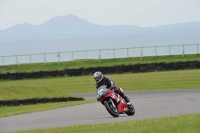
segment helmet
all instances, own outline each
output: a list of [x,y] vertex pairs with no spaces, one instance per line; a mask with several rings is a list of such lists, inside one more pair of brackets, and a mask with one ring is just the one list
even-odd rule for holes
[[101,81],[103,78],[103,74],[99,71],[98,71],[94,73],[94,78],[96,82],[97,83],[101,82]]

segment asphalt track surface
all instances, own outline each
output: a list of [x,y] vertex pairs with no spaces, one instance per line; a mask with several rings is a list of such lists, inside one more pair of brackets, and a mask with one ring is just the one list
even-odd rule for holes
[[[190,90],[186,90],[166,91],[154,91],[132,92],[128,92],[126,93],[130,98],[136,110],[136,114],[133,116],[127,116],[126,114],[122,114],[117,118],[113,118],[106,110],[104,106],[100,103],[96,102],[87,104],[61,108],[38,112],[19,115],[7,117],[0,118],[0,132],[9,132],[14,131],[36,129],[41,128],[60,127],[73,125],[88,124],[94,124],[110,122],[115,122],[120,121],[142,119],[160,117],[177,115],[191,113],[200,113],[200,89],[194,89]],[[83,96],[86,100],[90,99],[94,99],[96,98],[94,93],[90,94],[78,94],[78,96]]]

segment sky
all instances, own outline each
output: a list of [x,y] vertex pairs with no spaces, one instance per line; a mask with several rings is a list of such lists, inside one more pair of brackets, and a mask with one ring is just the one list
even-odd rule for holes
[[142,27],[153,27],[177,23],[192,22],[200,21],[200,0],[0,0],[0,31],[10,27],[14,25],[25,23],[29,23],[33,25],[38,25],[47,21],[53,17],[62,16],[72,14],[84,19],[90,22],[101,25],[134,25]]

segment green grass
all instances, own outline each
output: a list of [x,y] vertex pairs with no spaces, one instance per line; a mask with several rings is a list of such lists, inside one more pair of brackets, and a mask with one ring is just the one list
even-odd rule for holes
[[[64,132],[99,133],[114,133],[118,132],[123,133],[143,133],[156,132],[169,133],[173,132],[188,133],[195,133],[200,132],[200,113],[195,115],[188,115],[142,120],[137,120],[114,123],[73,126],[60,128],[42,129],[30,131],[18,132],[23,133],[27,132],[30,133],[47,132],[49,133]],[[67,77],[69,76],[62,77],[34,79],[14,80],[0,80],[0,100],[11,99],[20,99],[38,97],[49,97],[68,96],[74,93],[82,93],[95,92],[95,89],[93,75],[86,75],[88,76]],[[126,91],[156,90],[190,89],[196,88],[200,88],[200,70],[194,70],[166,71],[158,72],[117,74],[112,74],[106,75],[115,80],[117,87],[122,87]],[[99,64],[98,60],[77,60],[73,62],[62,62],[60,66],[56,63],[49,63],[45,64],[41,63],[37,64],[21,64],[19,68],[17,65],[0,66],[0,73],[15,72],[34,71],[62,69],[86,67],[107,66],[126,64],[146,63],[157,62],[170,62],[192,60],[200,60],[200,55],[187,55],[183,58],[180,54],[176,56],[144,57],[142,61],[138,58],[103,59]],[[95,99],[90,101],[82,101],[70,102],[52,103],[31,105],[12,107],[0,107],[0,117],[45,110],[81,104],[86,103],[95,102]]]
[[[92,75],[85,76],[64,77],[54,78],[33,79],[15,80],[0,80],[0,100],[15,99],[21,99],[38,97],[51,97],[68,96],[75,93],[91,93],[91,92],[95,93],[96,89],[95,88],[95,83]],[[195,70],[190,70],[168,71],[157,72],[139,73],[117,74],[113,74],[107,75],[111,78],[116,82],[116,87],[122,87],[125,91],[130,91],[153,90],[166,90],[183,89],[187,89],[200,88],[200,81],[199,83],[200,75],[200,68]],[[0,107],[0,117],[12,115],[17,114],[25,113],[50,109],[59,107],[63,107],[71,102],[67,103],[58,103],[31,105],[27,106],[9,107]],[[84,102],[83,100],[79,102]]]
[[136,120],[120,122],[111,123],[99,124],[94,124],[84,125],[72,126],[57,128],[41,129],[25,131],[14,132],[17,133],[67,133],[115,133],[119,132],[120,133],[199,133],[200,131],[200,114],[186,114],[188,115],[183,115],[170,117],[158,118],[142,120]]
[[78,101],[64,102],[54,103],[38,104],[33,105],[19,106],[15,106],[9,107],[11,106],[6,106],[0,107],[0,117],[4,117],[8,116],[21,114],[35,112],[47,110],[52,109],[64,107],[73,106],[83,104],[89,103],[96,102],[96,100],[87,100],[85,101]]
[[143,57],[142,61],[140,57],[130,58],[124,58],[106,59],[101,59],[100,64],[98,59],[89,59],[86,61],[85,59],[65,62],[61,62],[59,66],[57,62],[43,64],[45,63],[20,64],[19,68],[18,65],[11,65],[1,66],[0,69],[0,73],[4,73],[11,72],[9,73],[22,72],[43,71],[48,70],[60,70],[72,68],[85,68],[90,67],[107,66],[111,66],[125,64],[123,65],[130,64],[143,63],[162,62],[171,62],[193,60],[199,60],[200,58],[200,54],[195,54],[191,55],[186,55],[185,54],[184,59],[182,55],[164,56],[155,56]]
[[[0,80],[0,99],[19,99],[39,97],[49,97],[68,96],[75,93],[90,93],[96,91],[95,87],[95,83],[92,75],[88,75],[86,76],[62,77],[56,78],[38,79],[12,80]],[[122,87],[126,91],[130,91],[153,90],[164,90],[183,89],[200,88],[200,81],[199,83],[200,75],[200,68],[195,70],[190,70],[168,71],[157,72],[139,73],[117,74],[113,74],[107,75],[115,81],[117,87]]]

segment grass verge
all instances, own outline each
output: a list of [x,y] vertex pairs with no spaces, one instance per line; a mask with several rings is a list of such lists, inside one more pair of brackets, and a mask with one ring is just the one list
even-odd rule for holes
[[[14,80],[0,80],[0,100],[11,99],[21,99],[39,97],[51,97],[68,96],[74,93],[90,93],[96,91],[95,87],[95,83],[92,75],[86,75],[88,76],[62,77],[58,78],[38,79],[32,79],[18,80],[12,81]],[[200,81],[199,83],[200,75],[200,68],[195,70],[189,70],[169,71],[141,73],[114,74],[105,75],[114,80],[117,87],[122,87],[126,91],[130,91],[153,90],[164,90],[185,89],[189,89],[200,88]]]
[[[87,75],[89,76],[68,77],[55,78],[41,79],[31,79],[11,81],[12,80],[0,80],[0,100],[11,99],[20,99],[38,97],[48,97],[67,96],[73,93],[79,93],[96,92],[95,87],[94,80],[92,75]],[[171,71],[167,71],[148,73],[137,73],[119,74],[115,74],[107,75],[111,78],[116,82],[117,87],[122,87],[125,91],[130,91],[153,90],[166,90],[183,89],[187,89],[200,88],[200,81],[199,83],[200,75],[200,70],[191,70]],[[66,102],[62,103],[57,103],[32,105],[28,106],[8,107],[0,107],[0,117],[12,115],[32,112],[45,110],[67,106],[67,104],[71,104],[71,102]],[[84,101],[76,101],[79,103],[84,103]]]
[[96,100],[87,100],[85,101],[78,101],[64,102],[54,103],[38,104],[33,105],[19,106],[15,106],[9,107],[11,106],[6,106],[0,107],[0,117],[4,117],[8,116],[21,114],[35,112],[47,110],[52,109],[64,107],[73,106],[83,104],[89,103],[96,102]]
[[152,56],[144,57],[143,56],[142,61],[140,57],[121,58],[105,59],[101,59],[100,63],[98,59],[89,59],[86,61],[85,59],[79,60],[70,61],[66,62],[61,62],[59,66],[57,62],[49,63],[38,63],[26,64],[14,65],[10,65],[0,66],[0,73],[4,73],[11,72],[9,73],[22,72],[43,71],[50,70],[60,70],[74,68],[85,68],[90,67],[107,66],[111,66],[124,64],[124,65],[141,63],[145,63],[162,62],[169,62],[186,61],[199,60],[200,58],[200,54],[189,54],[184,56],[180,55],[162,56]]
[[67,133],[80,133],[78,132],[85,133],[114,133],[118,132],[123,133],[189,133],[199,133],[200,131],[200,114],[188,114],[186,115],[175,116],[160,118],[154,118],[143,120],[136,120],[120,122],[110,123],[100,124],[80,125],[76,126],[72,126],[57,128],[42,129],[25,131],[14,132],[17,133]]

